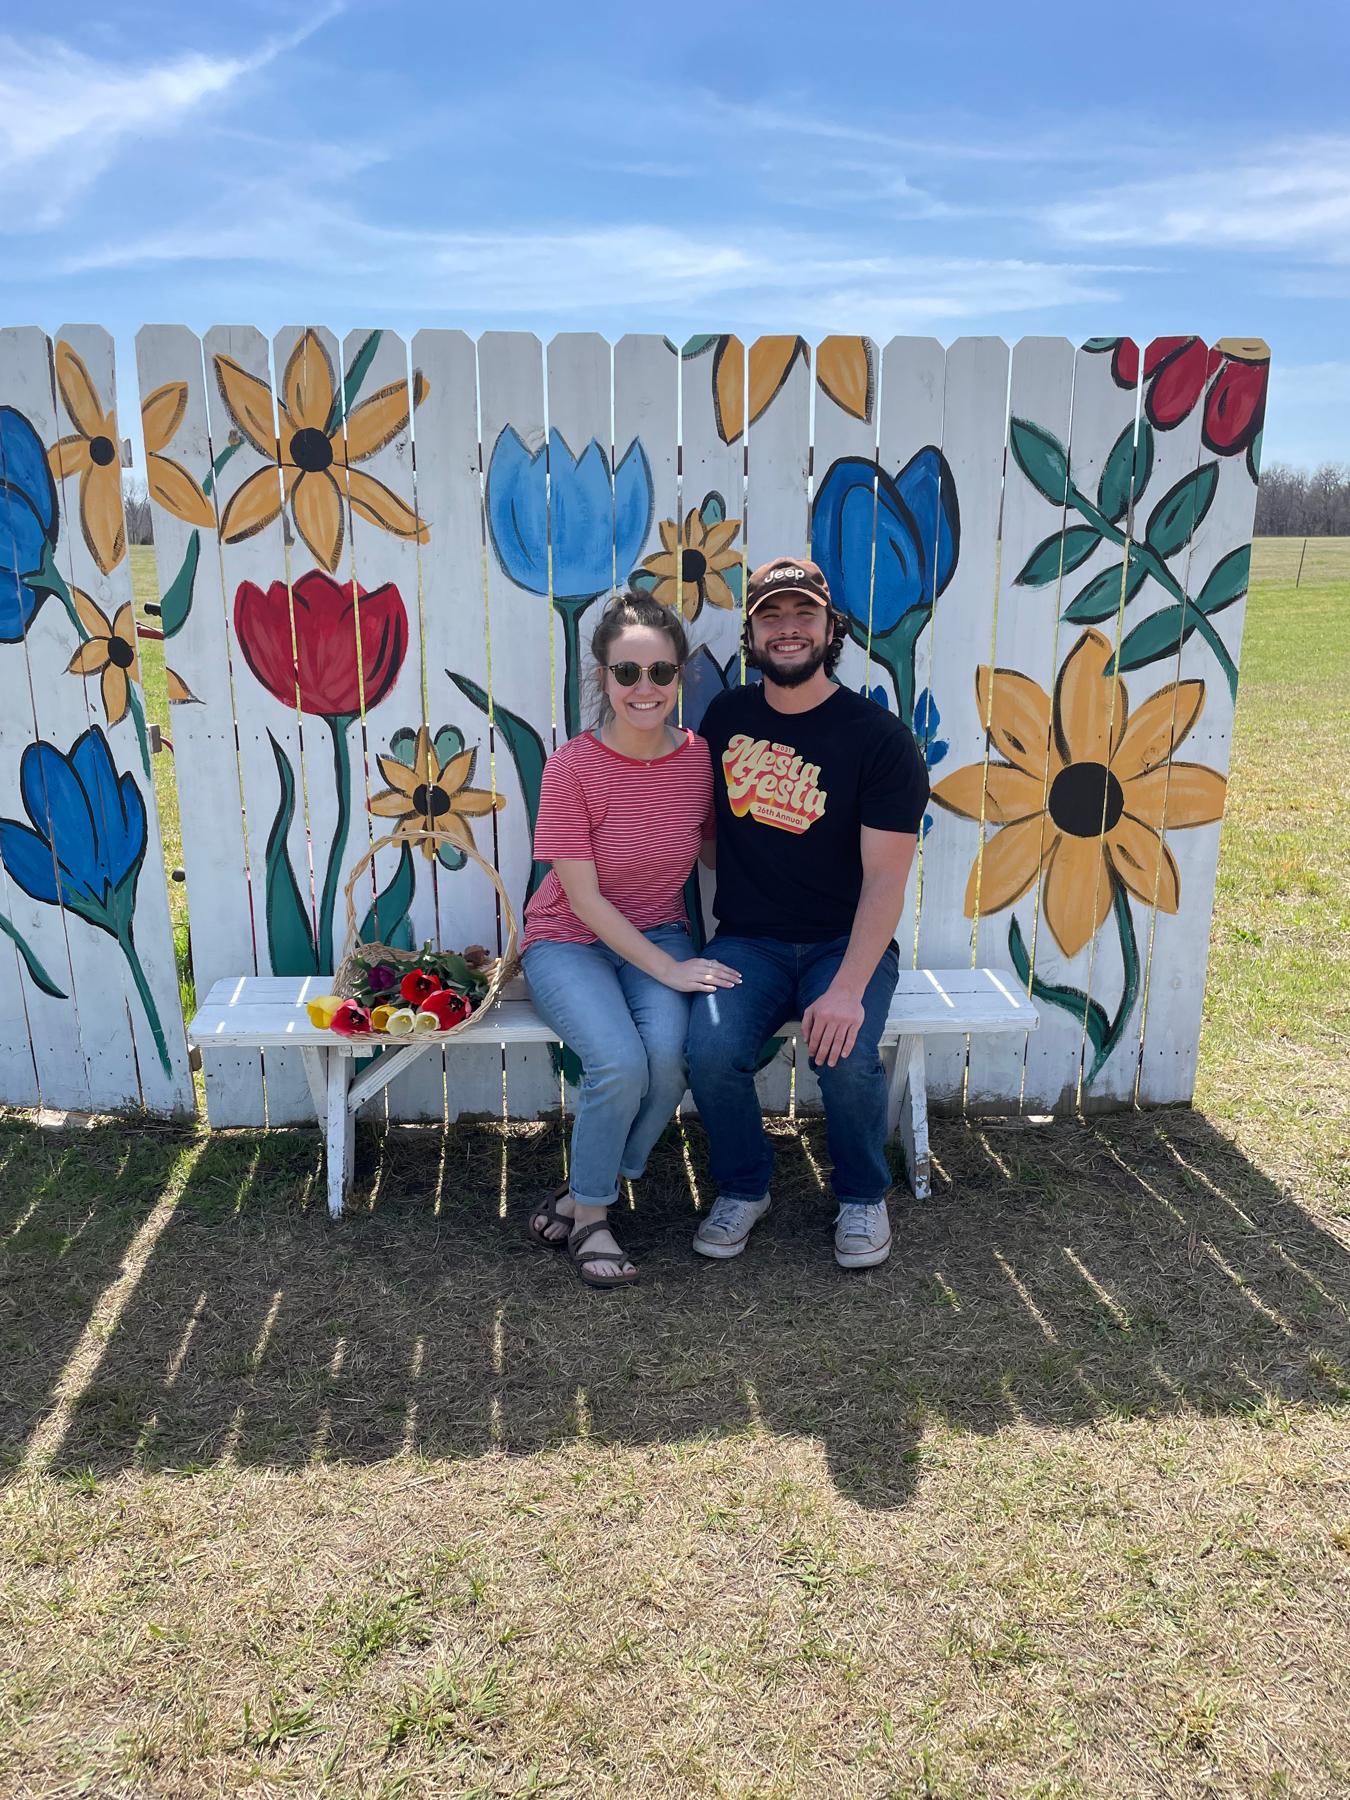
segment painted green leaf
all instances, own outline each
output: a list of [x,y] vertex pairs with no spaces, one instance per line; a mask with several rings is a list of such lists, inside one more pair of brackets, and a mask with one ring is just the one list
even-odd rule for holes
[[1166,606],[1142,621],[1127,634],[1107,671],[1108,674],[1133,670],[1174,655],[1195,630],[1198,616],[1193,606],[1184,607],[1178,602]]
[[1159,502],[1150,515],[1145,536],[1149,546],[1159,557],[1170,558],[1186,546],[1205,517],[1213,501],[1218,481],[1218,462],[1214,461],[1200,466],[1178,481]]
[[181,628],[189,615],[193,600],[195,581],[200,555],[200,532],[194,528],[189,537],[183,562],[176,576],[161,600],[161,622],[166,640],[174,636]]
[[1231,552],[1217,563],[1194,602],[1198,610],[1209,616],[1233,604],[1247,592],[1251,553],[1251,545],[1244,545]]
[[1082,346],[1085,351],[1093,353],[1114,352],[1121,339],[1110,337],[1094,337],[1085,341]]
[[266,920],[272,973],[282,975],[311,975],[319,972],[313,929],[290,863],[287,841],[295,809],[295,780],[287,755],[269,731],[280,783],[280,802],[267,842],[265,868]]
[[1137,439],[1133,424],[1127,425],[1115,442],[1104,466],[1098,488],[1098,508],[1113,523],[1119,523],[1128,510],[1132,493],[1136,501],[1142,495],[1151,474],[1154,454],[1154,432],[1147,418],[1141,420]]
[[407,919],[412,902],[415,884],[415,869],[411,847],[405,842],[401,847],[398,866],[388,885],[377,895],[360,928],[359,941],[366,943],[380,942],[393,945],[395,933]]
[[705,527],[724,522],[727,516],[727,509],[725,499],[719,492],[713,491],[706,495],[699,510],[699,516]]
[[[1081,624],[1097,623],[1115,617],[1122,603],[1122,565],[1117,565],[1093,578],[1080,592],[1063,612],[1062,617],[1066,622]],[[1125,582],[1124,599],[1126,603],[1133,599],[1147,579],[1148,570],[1139,558],[1131,553],[1129,571]]]
[[1051,433],[1030,421],[1014,418],[1011,423],[1010,442],[1014,458],[1022,472],[1047,499],[1058,505],[1066,504],[1069,484],[1068,460],[1065,449]]
[[1103,1008],[1080,990],[1069,986],[1049,984],[1032,975],[1030,961],[1016,916],[1010,919],[1008,942],[1010,956],[1021,982],[1030,984],[1032,998],[1063,1009],[1078,1021],[1086,1023],[1086,1029],[1095,1051],[1099,1051],[1110,1030],[1110,1023]]
[[650,571],[638,569],[632,572],[628,579],[628,585],[640,591],[649,593],[653,592],[659,581],[659,577]]
[[1263,440],[1263,431],[1259,431],[1248,448],[1246,458],[1247,467],[1250,478],[1255,484],[1259,479]]
[[[489,699],[485,690],[469,678],[447,670],[448,676],[473,704],[492,719],[494,729],[505,741],[514,761],[524,801],[531,841],[535,830],[546,752],[540,736],[526,720],[498,704],[489,708]],[[548,871],[548,864],[534,861],[528,891],[532,895]]]
[[1069,527],[1048,537],[1037,546],[1016,578],[1016,584],[1040,587],[1058,580],[1062,569],[1066,574],[1077,568],[1091,556],[1101,541],[1100,535],[1094,527],[1084,525]]
[[681,352],[683,358],[687,359],[699,356],[721,341],[721,334],[703,334],[693,336],[686,341]]
[[7,917],[0,913],[0,931],[10,938],[23,958],[31,979],[39,989],[55,999],[64,1000],[69,996],[58,987],[24,937]]
[[368,335],[353,360],[344,380],[340,397],[335,395],[325,432],[330,436],[339,428],[344,412],[350,417],[358,393],[376,353],[383,334],[381,330],[374,330]]

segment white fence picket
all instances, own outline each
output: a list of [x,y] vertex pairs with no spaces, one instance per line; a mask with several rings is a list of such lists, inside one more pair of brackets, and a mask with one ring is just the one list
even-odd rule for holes
[[[537,734],[546,753],[554,743],[546,501],[543,486],[547,465],[543,354],[538,338],[528,333],[488,332],[478,342],[479,399],[485,504],[488,514],[486,565],[493,704],[508,708]],[[509,798],[498,818],[499,868],[517,909],[522,911],[533,865],[529,817],[516,770],[502,757],[498,732],[496,764],[498,786]],[[511,1117],[532,1118],[557,1110],[561,1103],[560,1079],[546,1046],[510,1045],[505,1050],[507,1104]],[[522,536],[500,545],[492,520],[494,495],[510,511],[510,494],[529,497],[529,510],[518,513]],[[513,572],[531,580],[529,589],[513,578]]]
[[[274,393],[267,340],[253,327],[212,327],[203,341],[211,454],[216,462],[233,440],[239,444],[215,483],[219,519],[218,557],[233,686],[241,788],[248,847],[255,950],[259,973],[294,973],[274,959],[268,916],[268,850],[289,856],[302,911],[313,932],[314,906],[300,729],[294,700],[284,701],[266,687],[250,665],[238,627],[240,594],[247,582],[266,596],[278,582],[284,591],[284,623],[292,619],[285,531],[293,529],[288,511],[283,512]],[[307,1123],[315,1117],[314,1105],[299,1052],[266,1050],[262,1061],[268,1124]],[[284,834],[274,834],[282,816],[282,782],[277,755],[284,758],[293,783],[292,817]],[[237,534],[241,506],[256,508],[245,522],[264,521],[245,535]],[[245,433],[226,396],[228,390],[252,435]],[[309,555],[304,543],[297,539],[297,559]],[[294,669],[288,678],[294,695]]]
[[[476,356],[473,341],[460,331],[423,330],[412,341],[412,365],[425,376],[426,392],[413,417],[417,507],[428,536],[419,547],[427,718],[433,733],[447,726],[460,733],[466,747],[478,749],[472,782],[502,797],[505,811],[523,807],[506,738],[488,725],[489,683]],[[490,881],[471,860],[463,869],[437,876],[437,935],[442,943],[498,945],[498,898]],[[502,1115],[503,1069],[500,1046],[459,1047],[446,1062],[447,1116]],[[517,824],[499,812],[473,822],[474,837],[485,860],[495,860],[500,832]]]
[[[137,336],[137,353],[147,453],[158,461],[149,468],[154,547],[172,712],[172,731],[194,981],[202,997],[218,979],[257,972],[227,633],[201,343],[183,326],[145,326]],[[264,1122],[261,1052],[202,1048],[207,1117],[214,1127],[258,1125]],[[207,502],[202,510],[189,484],[198,486]]]
[[[1194,1089],[1219,850],[1218,822],[1188,825],[1186,799],[1175,771],[1169,778],[1164,847],[1175,862],[1181,903],[1176,914],[1154,910],[1144,1007],[1137,1099],[1147,1104],[1189,1100]],[[1211,434],[1201,449],[1199,467],[1216,460],[1219,472],[1213,500],[1191,543],[1185,590],[1190,601],[1200,601],[1210,580],[1220,581],[1220,564],[1230,567],[1250,543],[1257,491],[1242,450],[1230,451],[1226,434],[1216,452]],[[1174,765],[1197,764],[1227,778],[1235,700],[1227,674],[1201,629],[1182,644],[1178,665],[1158,664],[1168,680],[1204,682],[1204,704],[1195,723],[1174,749]],[[1239,598],[1205,617],[1232,665],[1238,665],[1246,606],[1245,573]],[[1240,347],[1257,366],[1269,356],[1264,342],[1252,341]],[[1203,428],[1208,426],[1207,410],[1214,405],[1208,395],[1196,404]],[[1185,706],[1184,688],[1175,705],[1178,725]],[[1220,368],[1213,381],[1224,381],[1230,371]],[[1247,429],[1259,428],[1259,416]]]
[[[985,722],[980,717],[974,689],[974,668],[991,661],[1009,352],[999,338],[957,339],[946,355],[942,453],[953,480],[960,512],[960,551],[949,586],[935,604],[932,624],[921,640],[916,686],[936,696],[951,760],[965,765],[985,759]],[[943,813],[925,837],[918,942],[919,966],[960,967],[972,962],[972,928],[963,908],[969,872],[979,848],[979,827]],[[963,1093],[966,1041],[941,1038],[927,1047],[929,1097],[939,1103],[959,1103]]]

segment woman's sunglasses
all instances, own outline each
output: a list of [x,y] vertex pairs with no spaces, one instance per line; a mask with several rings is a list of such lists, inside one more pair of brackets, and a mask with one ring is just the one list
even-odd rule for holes
[[644,674],[648,674],[655,685],[663,688],[675,681],[679,673],[679,665],[668,661],[659,661],[645,667],[630,661],[621,661],[607,666],[608,671],[621,686],[627,688],[635,686]]

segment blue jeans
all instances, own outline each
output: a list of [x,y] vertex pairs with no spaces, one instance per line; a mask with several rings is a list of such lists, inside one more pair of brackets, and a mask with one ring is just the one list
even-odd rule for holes
[[[685,1093],[688,1084],[685,1053],[690,997],[665,986],[604,945],[538,941],[524,951],[522,961],[534,1003],[540,1016],[581,1059],[583,1074],[571,1142],[570,1188],[577,1203],[604,1208],[616,1199],[619,1179],[635,1179],[643,1173],[651,1149]],[[669,923],[642,933],[679,962],[694,955],[687,927]]]
[[[721,1198],[760,1200],[769,1189],[773,1159],[753,1081],[763,1045],[786,1021],[797,1018],[828,989],[847,951],[847,936],[821,943],[794,944],[767,938],[718,934],[704,952],[742,973],[740,986],[694,997],[688,1047],[691,1089],[709,1139],[711,1169]],[[894,943],[884,953],[863,994],[864,1019],[851,1052],[833,1067],[810,1062],[819,1080],[824,1105],[835,1198],[840,1205],[884,1201],[892,1181],[886,1158],[887,1082],[878,1053],[897,980],[898,954]]]

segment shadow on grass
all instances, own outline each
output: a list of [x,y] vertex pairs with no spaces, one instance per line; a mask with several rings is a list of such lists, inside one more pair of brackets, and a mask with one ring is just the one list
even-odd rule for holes
[[[6,1255],[0,1453],[11,1470],[52,1405],[64,1365],[94,1320],[93,1353],[55,1448],[54,1470],[198,1469],[224,1460],[289,1469],[317,1460],[371,1462],[406,1453],[433,1459],[541,1453],[578,1439],[628,1445],[769,1431],[819,1438],[841,1493],[869,1507],[901,1506],[914,1487],[934,1430],[989,1433],[1015,1423],[1089,1427],[1099,1419],[1174,1413],[1276,1415],[1282,1403],[1328,1408],[1350,1399],[1350,1253],[1195,1113],[1181,1110],[1053,1124],[934,1121],[938,1197],[919,1205],[903,1189],[892,1210],[898,1251],[883,1269],[846,1277],[830,1257],[831,1212],[815,1171],[826,1159],[822,1124],[780,1130],[776,1207],[741,1260],[711,1264],[689,1253],[696,1189],[706,1195],[700,1130],[668,1131],[621,1235],[644,1270],[639,1288],[611,1296],[582,1291],[564,1258],[535,1249],[522,1230],[528,1203],[559,1178],[563,1139],[557,1125],[362,1134],[354,1213],[335,1226],[326,1219],[318,1138],[300,1132],[209,1137],[120,1126],[61,1136],[15,1123],[0,1129]],[[94,1310],[173,1179],[183,1187],[114,1318]]]

